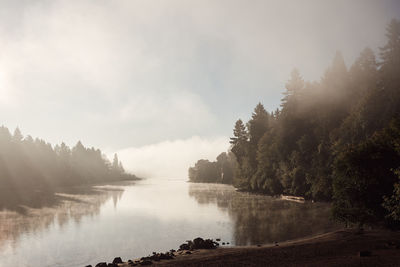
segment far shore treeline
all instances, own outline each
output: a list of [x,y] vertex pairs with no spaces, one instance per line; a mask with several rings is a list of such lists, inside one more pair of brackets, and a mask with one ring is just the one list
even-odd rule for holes
[[[380,48],[378,60],[370,48],[365,48],[350,68],[346,68],[341,52],[337,52],[332,64],[319,82],[304,82],[297,70],[293,71],[286,87],[280,109],[268,113],[260,102],[256,107],[251,118],[246,124],[239,118],[234,127],[230,150],[223,158],[213,163],[200,159],[194,167],[189,168],[189,180],[196,182],[226,182],[223,178],[228,171],[234,175],[230,179],[235,187],[249,191],[273,195],[286,194],[299,196],[318,201],[333,201],[332,212],[334,218],[347,223],[366,224],[384,224],[398,227],[400,223],[400,32],[400,21],[392,20],[386,29],[387,43]],[[222,162],[230,162],[223,166]]]
[[0,126],[0,190],[22,190],[43,189],[50,190],[58,186],[80,185],[123,180],[128,180],[137,178],[136,176],[125,172],[123,166],[115,153],[112,164],[99,149],[84,147],[80,141],[71,149],[63,143],[54,147],[49,143],[37,138],[35,140],[29,135],[24,137],[17,127],[12,135],[6,127]]
[[192,182],[215,183],[232,184],[234,177],[234,165],[236,161],[235,156],[232,152],[227,153],[223,152],[219,155],[218,155],[215,162],[211,162],[208,160],[203,160],[205,159],[198,160],[194,167],[189,167],[189,180]]

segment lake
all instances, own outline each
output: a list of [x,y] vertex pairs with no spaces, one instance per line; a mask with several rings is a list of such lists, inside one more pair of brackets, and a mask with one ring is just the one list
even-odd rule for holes
[[260,195],[238,192],[231,186],[215,184],[198,184],[188,183],[182,180],[154,179],[148,179],[139,181],[83,188],[78,187],[65,189],[54,195],[38,192],[30,198],[23,193],[14,201],[7,198],[10,203],[4,203],[4,197],[0,199],[0,266],[84,266],[88,264],[94,265],[101,261],[111,261],[118,256],[125,260],[148,255],[154,251],[163,252],[174,249],[187,240],[199,237],[216,239],[221,237],[221,242],[229,242],[229,245],[248,245],[263,244],[295,239],[335,230],[339,227],[329,220],[329,205],[325,203],[298,203]]

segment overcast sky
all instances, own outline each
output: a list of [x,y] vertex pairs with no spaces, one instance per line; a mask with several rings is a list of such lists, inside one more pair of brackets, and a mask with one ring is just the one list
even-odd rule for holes
[[341,50],[349,65],[367,45],[376,51],[385,41],[385,28],[390,19],[400,16],[400,1],[367,0],[347,1],[304,0],[300,1],[241,1],[225,0],[111,1],[105,0],[81,1],[8,1],[0,0],[0,123],[13,130],[18,125],[23,133],[42,138],[54,144],[63,141],[72,146],[80,139],[85,145],[98,147],[109,154],[118,151],[127,169],[148,176],[185,177],[187,166],[200,157],[212,159],[220,152],[227,149],[234,122],[239,118],[247,120],[256,104],[261,101],[270,112],[279,106],[282,91],[292,69],[296,66],[306,80],[318,80],[332,59],[336,50]]

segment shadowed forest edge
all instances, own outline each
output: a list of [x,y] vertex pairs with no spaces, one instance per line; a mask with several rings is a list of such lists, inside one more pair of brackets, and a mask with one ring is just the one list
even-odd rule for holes
[[103,153],[98,149],[84,147],[80,141],[71,149],[63,143],[54,147],[49,143],[37,138],[35,140],[29,135],[24,137],[18,128],[17,128],[12,135],[6,127],[0,126],[0,195],[9,196],[4,198],[0,197],[1,203],[6,202],[11,199],[10,195],[15,194],[21,197],[32,195],[37,196],[37,191],[42,192],[52,192],[58,187],[64,186],[87,185],[106,182],[112,182],[124,180],[133,180],[138,179],[135,175],[126,173],[116,153],[111,163]]
[[189,168],[189,180],[193,182],[208,182],[229,183],[242,190],[272,195],[286,194],[300,196],[317,201],[333,201],[332,214],[334,218],[340,221],[361,226],[365,224],[383,224],[390,227],[399,227],[400,219],[400,62],[400,21],[392,20],[386,30],[387,42],[380,50],[378,61],[370,48],[365,48],[348,70],[341,53],[337,52],[332,63],[319,82],[304,82],[297,70],[293,71],[286,87],[280,109],[268,113],[260,102],[256,107],[246,125],[240,118],[235,124],[229,152],[220,154],[215,162],[200,159],[193,167]]

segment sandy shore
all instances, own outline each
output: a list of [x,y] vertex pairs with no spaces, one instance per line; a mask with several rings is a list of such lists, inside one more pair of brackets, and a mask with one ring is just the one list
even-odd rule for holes
[[[342,230],[317,236],[310,238],[282,243],[277,246],[261,246],[220,248],[211,250],[196,250],[189,254],[178,255],[175,259],[162,261],[153,263],[153,265],[166,266],[400,266],[400,232],[394,232],[383,230],[374,230],[366,231],[362,234],[357,234],[353,231],[349,230]],[[370,256],[362,257],[358,256],[360,251],[367,251],[372,252]]]

